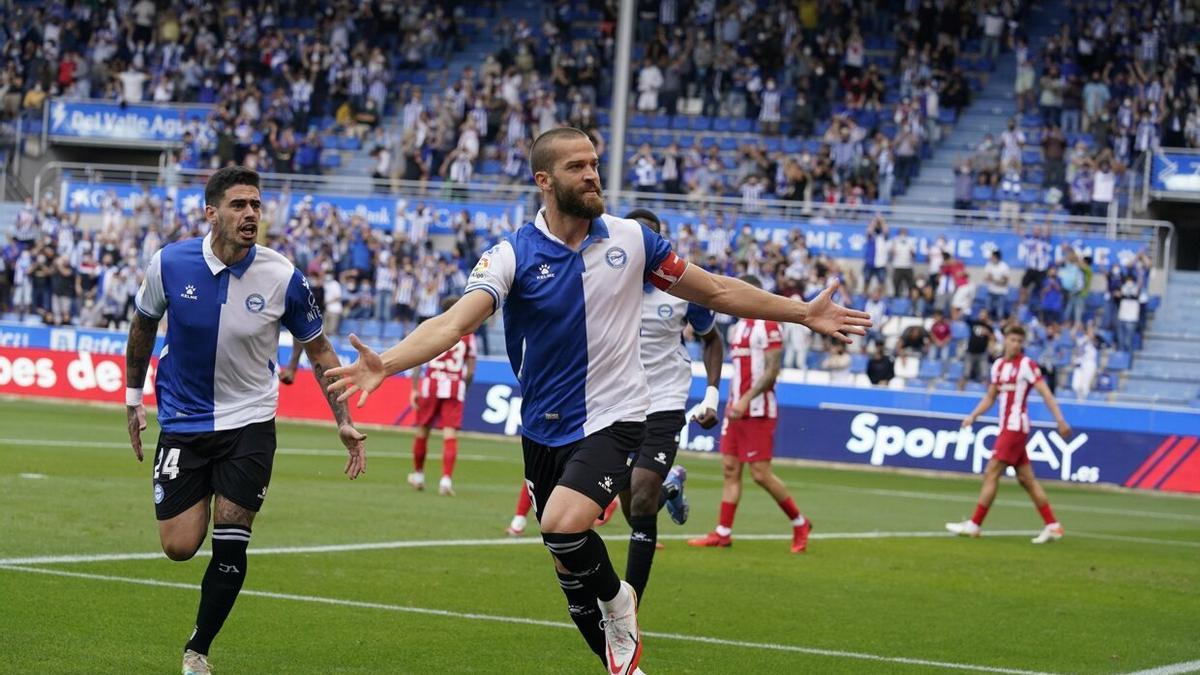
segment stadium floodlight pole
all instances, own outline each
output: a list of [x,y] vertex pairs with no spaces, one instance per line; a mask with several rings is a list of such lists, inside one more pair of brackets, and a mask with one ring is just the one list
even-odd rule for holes
[[634,0],[620,0],[617,27],[617,40],[615,48],[615,64],[611,98],[612,102],[610,133],[606,184],[609,208],[616,212],[621,199],[626,135],[628,115],[631,67],[632,35],[634,15]]

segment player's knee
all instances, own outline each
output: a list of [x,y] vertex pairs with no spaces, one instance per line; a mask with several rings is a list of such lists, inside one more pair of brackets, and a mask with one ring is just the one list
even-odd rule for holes
[[630,517],[648,516],[656,514],[658,510],[659,500],[658,490],[638,490],[633,493],[630,505]]
[[752,464],[751,471],[751,476],[755,483],[761,486],[765,486],[770,481],[771,475],[770,468],[754,466]]
[[727,464],[729,463],[723,465],[722,469],[723,471],[723,476],[725,480],[736,480],[740,478],[740,467],[735,464]]
[[168,558],[174,561],[186,561],[192,559],[199,549],[202,542],[198,541],[197,542],[185,541],[171,540],[162,542],[162,547],[164,552]]

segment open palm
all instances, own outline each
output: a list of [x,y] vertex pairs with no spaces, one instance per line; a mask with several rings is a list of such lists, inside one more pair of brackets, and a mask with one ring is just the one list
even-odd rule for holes
[[839,282],[835,280],[815,298],[809,303],[807,316],[803,324],[815,332],[833,337],[845,343],[852,342],[851,335],[866,335],[866,329],[872,327],[872,321],[866,312],[850,309],[833,302],[832,297],[838,288]]
[[356,392],[361,392],[356,406],[361,407],[366,403],[368,395],[380,386],[387,374],[380,355],[364,344],[352,333],[349,337],[351,345],[359,352],[359,357],[353,364],[330,369],[326,376],[335,380],[327,386],[330,393],[338,393],[338,401],[346,401]]

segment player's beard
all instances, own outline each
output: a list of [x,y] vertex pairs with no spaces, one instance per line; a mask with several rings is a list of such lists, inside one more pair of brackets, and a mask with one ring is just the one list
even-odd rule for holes
[[589,192],[585,194],[575,191],[565,189],[557,180],[552,183],[555,198],[559,211],[570,216],[590,220],[597,218],[604,213],[604,204],[601,194]]

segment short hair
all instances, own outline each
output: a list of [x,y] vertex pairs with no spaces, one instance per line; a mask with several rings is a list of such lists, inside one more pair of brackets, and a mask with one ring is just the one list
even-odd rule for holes
[[998,260],[1002,260],[1002,254],[1001,250],[998,248],[992,251],[991,255],[994,257]]
[[661,233],[662,225],[661,221],[657,215],[648,209],[640,208],[636,208],[625,214],[624,219],[637,220],[645,224],[652,224],[649,228],[657,233]]
[[1011,324],[1003,329],[1003,333],[1005,336],[1012,335],[1016,335],[1024,339],[1027,337],[1027,332],[1024,326],[1017,324]]
[[247,185],[261,190],[259,175],[256,171],[242,166],[223,167],[215,172],[207,181],[204,194],[206,205],[217,207],[227,190],[231,187],[238,185]]
[[750,274],[746,274],[738,278],[742,281],[759,289],[763,288],[762,282],[756,275]]
[[552,170],[556,157],[553,149],[556,141],[573,136],[580,136],[591,141],[591,137],[583,130],[573,127],[557,127],[541,133],[534,141],[530,150],[530,167],[533,174]]

